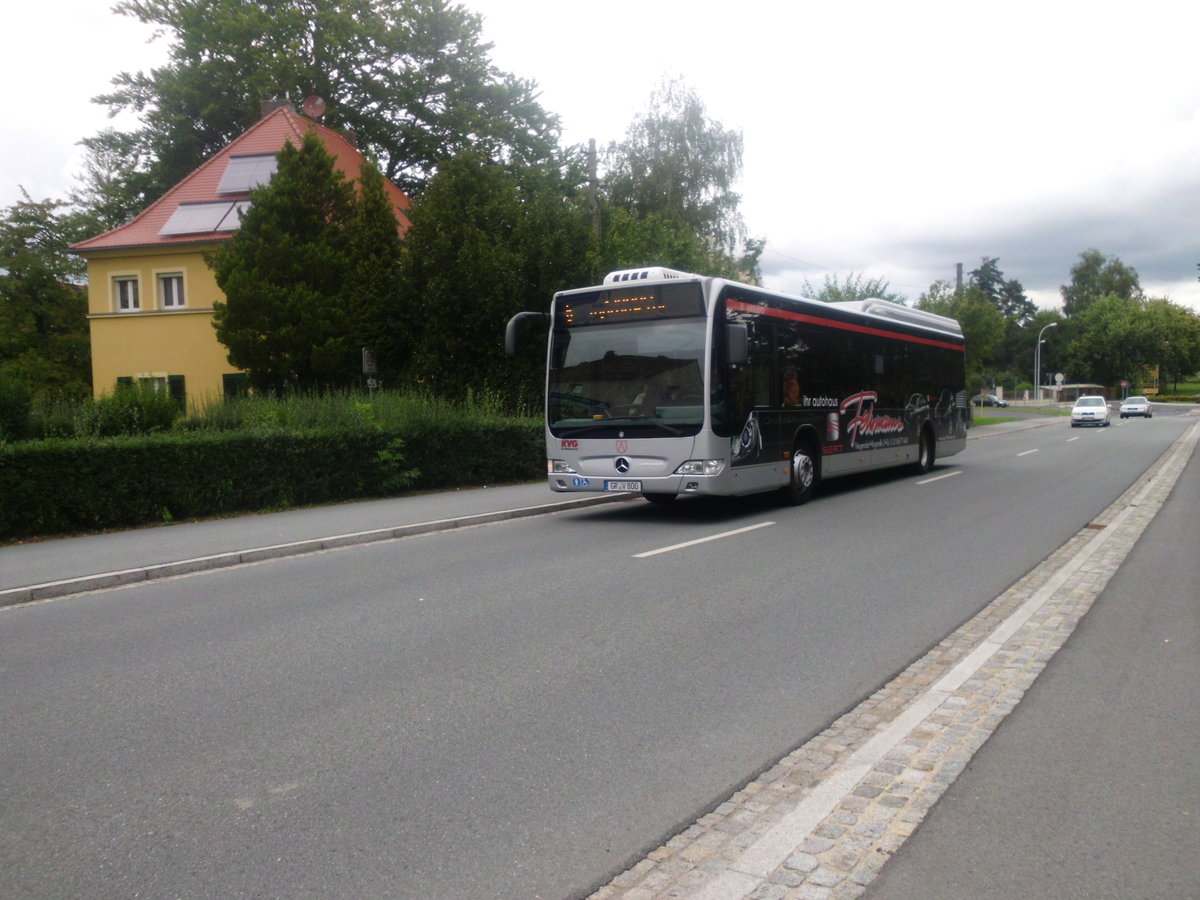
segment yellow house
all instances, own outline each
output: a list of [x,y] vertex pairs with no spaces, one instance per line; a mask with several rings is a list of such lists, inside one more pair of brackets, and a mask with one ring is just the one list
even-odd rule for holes
[[[349,179],[358,179],[364,158],[347,137],[295,113],[289,106],[278,106],[128,223],[71,247],[87,261],[93,390],[98,398],[124,383],[152,383],[192,408],[245,390],[245,375],[230,365],[213,329],[213,303],[224,298],[203,255],[232,236],[249,201],[249,190],[269,180],[285,140],[298,147],[307,131],[315,131],[335,160],[335,166]],[[401,234],[408,229],[409,197],[385,180]]]

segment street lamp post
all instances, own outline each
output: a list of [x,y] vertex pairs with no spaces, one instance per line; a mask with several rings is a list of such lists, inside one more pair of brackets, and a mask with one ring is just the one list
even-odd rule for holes
[[1042,328],[1039,333],[1037,343],[1035,347],[1035,371],[1034,376],[1035,398],[1035,404],[1040,401],[1040,364],[1041,346],[1044,342],[1042,336],[1047,329],[1057,326],[1058,322],[1051,322]]

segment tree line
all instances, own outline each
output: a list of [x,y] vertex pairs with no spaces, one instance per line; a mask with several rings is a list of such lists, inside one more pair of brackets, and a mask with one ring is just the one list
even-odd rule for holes
[[[83,139],[87,163],[69,197],[37,201],[27,195],[0,215],[0,378],[66,397],[90,392],[83,268],[66,246],[125,222],[258,120],[262,102],[320,96],[325,102],[324,125],[353,133],[370,161],[358,183],[346,183],[316,141],[282,149],[275,178],[257,190],[241,229],[210,260],[225,296],[213,323],[233,365],[247,371],[259,391],[334,389],[359,382],[359,348],[374,348],[385,387],[417,387],[454,399],[478,390],[524,400],[539,392],[543,358],[532,341],[516,361],[502,354],[503,325],[516,310],[544,309],[555,290],[596,282],[612,269],[651,263],[757,282],[763,241],[750,236],[739,212],[742,134],[711,119],[697,94],[679,81],[662,83],[622,137],[598,148],[562,145],[559,117],[540,106],[536,85],[494,66],[478,14],[445,0],[118,0],[114,12],[156,27],[169,52],[163,67],[114,77],[111,90],[94,98],[113,112],[134,112],[138,124],[127,132],[109,128]],[[1031,368],[1032,334],[1052,316],[1061,321],[1046,349],[1081,377],[1107,381],[1145,362],[1159,362],[1175,373],[1197,368],[1194,340],[1162,336],[1194,332],[1195,316],[1165,300],[1145,299],[1131,269],[1090,250],[1075,268],[1062,312],[1038,312],[1015,280],[1005,280],[995,260],[985,259],[962,288],[938,282],[916,303],[962,320],[976,377],[1005,379]],[[401,242],[380,186],[386,176],[412,196],[411,227]],[[829,300],[886,295],[886,284],[853,277],[812,292]]]
[[1043,340],[1041,386],[1051,384],[1052,373],[1061,372],[1066,383],[1095,384],[1112,389],[1125,382],[1130,394],[1150,388],[1148,370],[1157,368],[1160,391],[1200,370],[1200,315],[1168,298],[1147,297],[1142,290],[1136,270],[1119,259],[1092,248],[1082,252],[1070,270],[1069,282],[1061,286],[1062,309],[1039,310],[1026,296],[1019,280],[1004,278],[998,259],[984,257],[979,268],[971,271],[965,284],[953,286],[940,280],[918,299],[916,307],[957,318],[967,336],[967,368],[976,391],[993,384],[1015,391],[1034,387],[1031,377],[1038,340]]

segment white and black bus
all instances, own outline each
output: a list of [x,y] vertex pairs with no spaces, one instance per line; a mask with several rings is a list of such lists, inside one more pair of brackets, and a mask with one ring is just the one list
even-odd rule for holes
[[656,268],[611,272],[600,286],[563,291],[554,296],[550,313],[520,313],[510,321],[506,338],[511,354],[523,320],[534,317],[550,319],[545,414],[549,488],[562,492],[635,492],[655,502],[686,495],[741,495],[779,489],[790,502],[806,502],[819,479],[907,464],[922,472],[964,448],[970,412],[966,396],[963,334],[957,321],[881,300],[823,303],[721,279]]

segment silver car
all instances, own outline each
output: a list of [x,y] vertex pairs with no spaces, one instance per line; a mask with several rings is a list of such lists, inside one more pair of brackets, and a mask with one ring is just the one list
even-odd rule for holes
[[1077,398],[1071,412],[1071,427],[1086,425],[1109,426],[1110,422],[1110,414],[1106,399],[1098,395],[1087,395]]
[[1134,416],[1141,416],[1147,418],[1152,418],[1152,413],[1151,404],[1145,396],[1130,396],[1120,405],[1119,410],[1120,418],[1124,418]]

